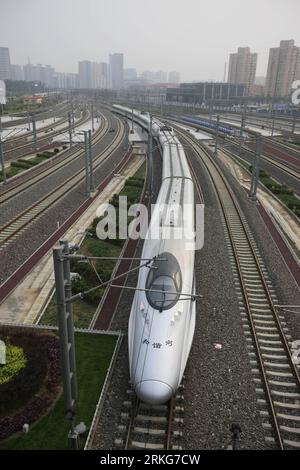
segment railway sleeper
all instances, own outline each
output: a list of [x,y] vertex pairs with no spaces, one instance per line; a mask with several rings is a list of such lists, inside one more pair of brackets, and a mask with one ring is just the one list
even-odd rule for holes
[[168,405],[148,405],[145,403],[140,403],[139,408],[142,410],[149,410],[150,412],[155,411],[161,412],[166,412],[168,407],[166,406]]
[[[282,432],[293,433],[297,435],[300,435],[300,427],[294,427],[282,425],[280,425],[280,430],[284,431]],[[296,437],[299,438],[299,436]]]
[[292,389],[298,390],[298,389],[297,385],[293,382],[280,381],[274,380],[269,380],[269,384],[281,387],[294,388]]
[[166,435],[166,429],[148,428],[143,427],[135,426],[133,430],[133,433],[137,434],[141,434],[155,436],[162,436]]
[[300,441],[295,441],[284,439],[284,444],[291,447],[295,448],[300,449]]
[[[156,436],[162,436],[166,435],[167,432],[166,429],[147,428],[135,426],[133,431],[134,433],[141,434]],[[183,437],[181,436],[183,435],[182,431],[178,430],[174,430],[173,432],[172,430],[172,435],[177,438]]]
[[146,442],[132,441],[131,445],[130,446],[131,449],[149,449],[156,450],[165,449],[165,445],[161,443],[152,443]]

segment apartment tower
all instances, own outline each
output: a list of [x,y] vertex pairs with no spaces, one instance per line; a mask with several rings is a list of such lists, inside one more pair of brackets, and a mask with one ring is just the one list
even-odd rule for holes
[[5,47],[0,47],[0,80],[10,79],[11,74],[10,65],[10,59],[9,48]]
[[295,46],[294,40],[282,40],[279,47],[271,48],[270,47],[265,89],[265,95],[271,97],[287,97],[291,91],[291,86],[294,80],[300,79],[300,47]]
[[228,79],[228,83],[235,84],[244,84],[246,87],[246,93],[247,95],[251,94],[252,89],[255,79],[256,70],[257,62],[257,53],[251,53],[249,47],[239,47],[237,53],[230,54],[229,61]]

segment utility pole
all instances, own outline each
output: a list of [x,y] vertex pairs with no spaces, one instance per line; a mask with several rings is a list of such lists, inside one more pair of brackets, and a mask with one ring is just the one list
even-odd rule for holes
[[[127,150],[129,146],[129,138],[127,132],[126,132],[125,133],[125,135],[123,149],[126,150]],[[126,130],[127,131],[127,120],[125,116],[124,119],[124,124],[125,132]]]
[[36,150],[37,144],[37,139],[36,126],[35,117],[33,113],[32,112],[31,118],[32,116],[32,121],[33,135],[33,139],[34,147]]
[[245,117],[243,114],[241,117],[240,137],[239,150],[238,155],[241,156],[242,147],[243,133],[244,125],[245,121]]
[[259,161],[261,154],[262,140],[261,135],[257,135],[256,138],[256,147],[254,161],[252,169],[252,174],[250,191],[249,196],[253,201],[256,201],[257,197],[256,196],[257,188],[259,177]]
[[209,120],[211,123],[212,119],[212,104],[210,101],[209,108]]
[[68,121],[69,127],[68,125],[69,132],[69,136],[70,146],[71,148],[73,144],[72,139],[72,127],[71,116],[71,112],[68,112]]
[[292,127],[292,131],[291,131],[293,135],[295,133],[296,117],[296,110],[293,110],[293,120]]
[[61,355],[64,398],[64,408],[65,416],[70,422],[70,430],[68,436],[69,441],[74,449],[78,449],[79,444],[77,435],[74,428],[74,419],[75,413],[74,408],[77,397],[77,381],[76,372],[75,351],[74,328],[73,324],[72,303],[68,301],[71,297],[70,261],[68,257],[69,253],[69,246],[67,241],[61,241],[60,244],[53,248],[53,255],[56,293],[60,342]]
[[75,128],[75,113],[73,103],[72,104],[72,118],[73,128]]
[[273,138],[274,133],[275,117],[274,109],[274,105],[272,102],[271,114],[272,112],[271,117],[272,115],[272,122],[271,135]]
[[91,111],[92,127],[92,128],[93,133],[95,129],[94,128],[94,114],[93,103],[91,103]]
[[3,179],[3,184],[6,184],[6,173],[4,161],[3,147],[1,135],[1,131],[0,134],[0,158],[2,171]]
[[152,137],[152,115],[150,115],[150,125],[148,139],[148,148],[149,168],[149,186],[150,198],[152,194],[153,184],[153,156]]
[[94,191],[93,174],[93,167],[92,148],[92,134],[91,130],[88,130],[89,151],[89,158],[90,182],[90,190],[93,191]]
[[29,112],[27,112],[28,126],[28,131],[30,131],[31,123],[30,116]]
[[90,187],[89,168],[89,152],[88,135],[88,131],[83,131],[84,133],[85,152],[85,163],[86,181],[86,194],[89,198],[90,196]]
[[131,118],[132,126],[131,133],[134,133],[134,129],[133,118],[134,116],[133,109],[132,107],[132,111]]
[[218,147],[219,133],[219,125],[220,117],[221,116],[217,115],[216,131],[215,148],[214,152],[214,156],[217,156]]

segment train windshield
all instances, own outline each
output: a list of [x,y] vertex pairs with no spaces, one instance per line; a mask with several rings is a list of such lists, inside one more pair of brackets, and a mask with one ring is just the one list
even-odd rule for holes
[[146,282],[146,296],[149,303],[153,308],[160,311],[169,309],[175,305],[179,299],[182,286],[182,280],[181,271],[177,259],[170,253],[165,252],[160,254],[158,258],[153,263],[148,275]]

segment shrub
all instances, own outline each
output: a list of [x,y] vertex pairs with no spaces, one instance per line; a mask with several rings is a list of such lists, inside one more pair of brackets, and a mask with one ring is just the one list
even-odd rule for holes
[[12,167],[16,167],[22,169],[28,169],[32,166],[29,162],[25,161],[21,161],[17,160],[18,161],[11,162],[10,166]]
[[27,361],[22,348],[7,343],[6,348],[6,364],[0,367],[0,385],[8,382],[22,369],[26,366]]
[[140,179],[138,179],[134,177],[131,177],[126,180],[125,187],[128,186],[133,186],[137,187],[142,188],[144,184],[144,181]]
[[27,360],[26,367],[22,368],[10,381],[0,385],[0,439],[6,438],[12,434],[21,431],[24,423],[32,423],[45,413],[55,398],[58,392],[60,384],[60,373],[59,342],[58,337],[51,333],[35,332],[14,327],[0,326],[0,338],[13,345],[23,349],[25,355]]

